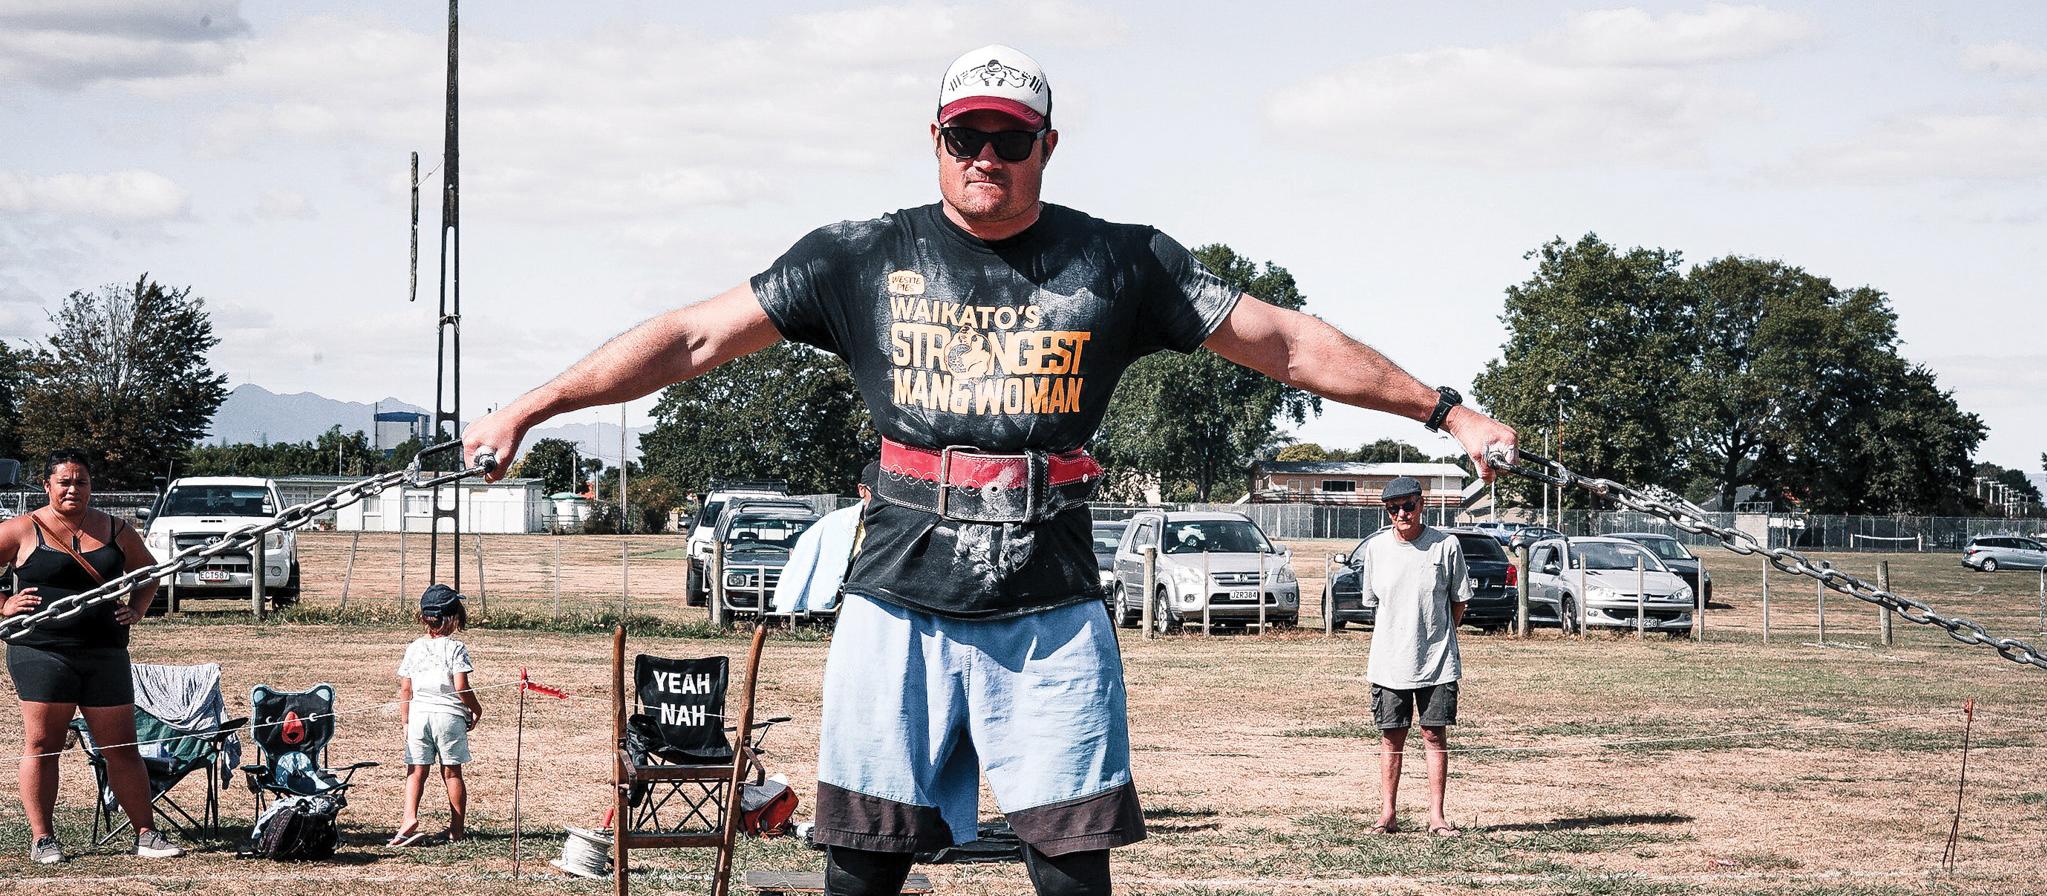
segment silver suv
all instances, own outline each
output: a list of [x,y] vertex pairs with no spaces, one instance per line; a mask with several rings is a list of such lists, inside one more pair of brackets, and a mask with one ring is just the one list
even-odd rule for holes
[[1994,572],[2001,568],[2022,569],[2039,569],[2047,565],[2047,547],[2035,539],[2016,536],[1980,536],[1971,539],[1965,547],[1961,562],[1965,566],[1984,572]]
[[[1299,586],[1286,549],[1271,542],[1253,520],[1236,513],[1145,511],[1132,516],[1115,555],[1110,616],[1120,625],[1136,625],[1145,599],[1153,601],[1154,628],[1164,633],[1176,630],[1185,623],[1198,623],[1206,609],[1210,622],[1237,625],[1256,622],[1262,603],[1268,625],[1295,626],[1299,616]],[[1142,549],[1157,547],[1154,592],[1145,596]]]

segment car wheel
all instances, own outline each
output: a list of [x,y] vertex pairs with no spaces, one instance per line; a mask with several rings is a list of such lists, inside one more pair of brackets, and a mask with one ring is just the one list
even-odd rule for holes
[[1997,561],[1993,558],[1985,558],[1982,562],[1980,568],[1984,572],[1995,572],[1998,568]]
[[1155,631],[1161,634],[1170,634],[1178,631],[1181,627],[1180,622],[1171,612],[1166,589],[1161,587],[1157,590],[1154,600],[1154,618],[1153,623]]
[[1579,633],[1578,619],[1574,599],[1567,594],[1560,599],[1559,610],[1559,623],[1561,632],[1566,635],[1574,635]]
[[1118,581],[1115,585],[1116,592],[1113,601],[1113,608],[1112,615],[1114,623],[1117,627],[1132,627],[1136,622],[1130,609],[1127,589]]
[[1323,603],[1323,615],[1327,628],[1332,631],[1337,631],[1345,628],[1346,622],[1336,616],[1334,605],[1333,591],[1326,588]]

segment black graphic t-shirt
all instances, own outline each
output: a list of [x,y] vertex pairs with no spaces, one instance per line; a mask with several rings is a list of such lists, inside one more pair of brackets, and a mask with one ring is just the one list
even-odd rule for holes
[[[984,242],[955,225],[935,203],[870,220],[835,224],[811,232],[750,283],[765,312],[785,338],[833,352],[847,361],[880,434],[904,444],[933,449],[963,445],[994,452],[1083,448],[1101,423],[1115,385],[1131,362],[1163,348],[1187,353],[1199,347],[1231,311],[1240,293],[1201,266],[1183,246],[1151,227],[1110,223],[1048,203],[1032,228],[1006,240]],[[1089,513],[1079,506],[1044,524],[966,524],[877,499],[864,512],[865,540],[845,579],[846,591],[941,615],[965,618],[1010,616],[1099,597]]]

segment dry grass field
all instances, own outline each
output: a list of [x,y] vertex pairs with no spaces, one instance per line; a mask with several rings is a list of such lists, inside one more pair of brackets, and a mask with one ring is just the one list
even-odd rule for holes
[[[1760,562],[1708,553],[1717,588],[1705,643],[1604,633],[1573,641],[1546,630],[1527,640],[1466,634],[1462,724],[1454,729],[1450,815],[1469,832],[1456,840],[1366,833],[1377,805],[1376,742],[1363,696],[1369,631],[1323,636],[1311,608],[1300,632],[1124,639],[1136,768],[1153,836],[1115,855],[1120,892],[1185,896],[1256,894],[1777,894],[1801,896],[2040,892],[2047,833],[2038,819],[2047,799],[2047,675],[1900,620],[1895,647],[1878,645],[1875,609],[1838,595],[1829,598],[1825,647],[1818,645],[1812,585],[1773,574],[1771,643],[1761,642]],[[395,538],[330,533],[305,537],[306,608],[257,624],[234,602],[195,603],[185,618],[151,619],[134,633],[138,661],[222,663],[232,711],[245,711],[249,685],[334,683],[346,715],[331,759],[387,763],[362,775],[346,812],[343,853],[330,863],[286,865],[233,858],[233,838],[203,843],[185,860],[147,862],[101,848],[57,867],[29,866],[19,804],[0,800],[0,885],[16,893],[603,893],[609,886],[565,878],[547,866],[567,826],[594,827],[607,803],[608,639],[603,633],[534,629],[537,617],[586,622],[619,609],[621,582],[630,575],[629,613],[678,623],[702,618],[681,605],[680,538],[485,538],[481,622],[468,633],[488,715],[475,734],[470,821],[480,835],[459,846],[386,849],[403,790],[392,670],[413,630],[395,621],[401,571]],[[1948,554],[1890,555],[1894,587],[2015,637],[2038,639],[2038,579],[2031,573],[1972,574]],[[826,640],[813,630],[771,637],[762,670],[761,713],[795,716],[768,737],[769,763],[810,796]],[[524,746],[525,876],[514,880],[510,847],[514,702],[506,684],[523,668],[574,697],[528,701]],[[1028,893],[1018,865],[926,867],[944,894]],[[649,853],[641,892],[705,892],[708,852]],[[81,757],[66,754],[59,823],[74,851],[86,842],[89,773]],[[739,868],[820,868],[822,855],[783,840],[747,842]],[[743,636],[633,639],[633,649],[671,655],[744,654]],[[1954,871],[1940,865],[1957,799],[1965,699],[1977,700]],[[1324,557],[1348,544],[1295,542],[1304,594],[1320,594]],[[1403,825],[1419,828],[1423,782],[1417,753],[1402,791]],[[406,545],[405,588],[414,595],[426,584],[425,540]],[[251,799],[237,781],[223,799],[229,824],[247,830]],[[0,700],[0,750],[19,743],[18,708]],[[1829,555],[1838,566],[1871,577],[1881,555]],[[477,594],[474,539],[464,546],[464,590]]]

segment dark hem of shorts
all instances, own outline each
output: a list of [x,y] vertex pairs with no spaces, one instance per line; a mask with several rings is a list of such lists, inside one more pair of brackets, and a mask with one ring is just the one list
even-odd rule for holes
[[817,788],[817,799],[812,838],[814,843],[876,852],[911,853],[941,849],[956,845],[951,831],[937,807],[919,806],[859,792],[820,781]]
[[1044,855],[1055,856],[1078,852],[1108,849],[1136,843],[1147,838],[1141,806],[1133,781],[1113,788],[1078,798],[1004,813],[1017,837]]

